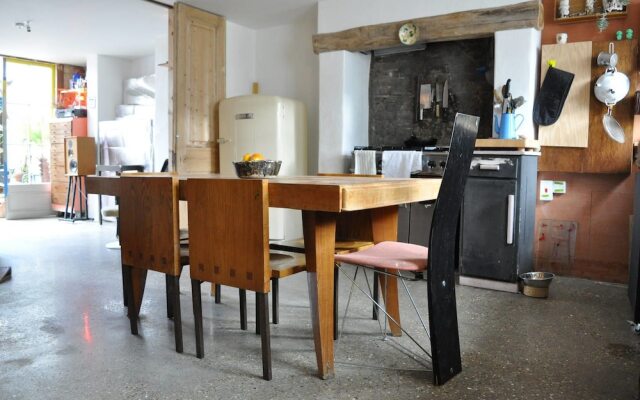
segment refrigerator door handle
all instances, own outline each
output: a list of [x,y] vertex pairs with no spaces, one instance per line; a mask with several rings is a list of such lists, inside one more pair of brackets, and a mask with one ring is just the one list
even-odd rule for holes
[[507,208],[507,220],[506,241],[508,245],[513,244],[514,239],[515,205],[515,194],[511,194],[507,196],[508,205]]

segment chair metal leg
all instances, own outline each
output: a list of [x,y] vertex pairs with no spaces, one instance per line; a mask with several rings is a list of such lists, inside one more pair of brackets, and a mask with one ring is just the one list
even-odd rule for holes
[[215,304],[221,304],[221,285],[219,284],[215,284],[214,291],[215,289],[214,299],[215,297]]
[[138,317],[134,306],[134,296],[132,282],[132,267],[127,265],[123,265],[123,272],[127,295],[127,303],[133,306],[129,307],[128,314],[129,319],[130,323],[131,334],[138,335],[138,325],[137,327]]
[[246,290],[244,289],[239,289],[239,294],[240,312],[240,316],[241,330],[247,330],[247,316],[246,295]]
[[259,294],[257,291],[255,294],[255,305],[256,319],[255,317],[256,323],[256,335],[260,335],[261,333],[261,328],[259,323],[261,311],[260,307],[258,306],[259,300]]
[[167,306],[167,318],[172,319],[173,317],[173,306],[172,308],[173,303],[171,295],[171,276],[166,274],[165,275],[166,292]]
[[256,305],[256,309],[260,309],[258,324],[260,326],[261,334],[262,361],[263,367],[263,379],[268,381],[272,379],[272,369],[271,356],[270,337],[269,316],[268,297],[268,293],[256,293],[257,302]]
[[172,306],[172,310],[174,325],[174,332],[175,338],[176,352],[181,353],[183,352],[183,344],[182,331],[181,316],[180,299],[179,280],[180,276],[169,276],[170,285],[171,299]]
[[271,278],[272,286],[272,324],[279,324],[279,315],[278,311],[279,305],[279,278]]
[[[373,285],[373,300],[377,303],[379,303],[379,285],[378,272],[374,270]],[[378,308],[376,304],[374,302],[373,307],[372,319],[377,320],[379,319],[378,312]]]
[[127,284],[127,280],[125,274],[125,266],[123,263],[121,267],[122,273],[123,295],[123,303],[125,307],[128,307],[128,303]]
[[338,301],[339,297],[338,293],[339,285],[339,274],[338,265],[336,264],[334,271],[334,297],[333,318],[334,322],[333,331],[334,340],[338,340]]
[[196,357],[202,359],[204,356],[203,333],[202,307],[201,298],[201,281],[191,279],[192,289],[192,298],[194,318],[195,323],[196,349]]

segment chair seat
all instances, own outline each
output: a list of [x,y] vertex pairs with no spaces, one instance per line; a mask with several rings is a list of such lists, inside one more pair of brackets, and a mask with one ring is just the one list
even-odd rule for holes
[[[360,251],[373,246],[375,243],[368,241],[335,241],[335,254],[342,254]],[[280,250],[298,253],[305,253],[304,241],[301,237],[300,239],[276,241],[269,244],[272,250]]]
[[380,268],[410,271],[422,271],[426,269],[428,253],[428,248],[421,246],[407,243],[386,241],[379,243],[367,249],[361,251],[345,254],[337,254],[334,259],[338,262],[342,262],[350,264]]
[[117,218],[119,215],[119,208],[118,206],[115,206],[111,207],[106,207],[102,208],[101,212],[103,217],[113,217]]
[[189,263],[189,251],[188,244],[186,245],[182,245],[181,243],[180,250],[180,264],[181,266],[188,265]]
[[179,238],[181,241],[184,240],[188,240],[189,235],[188,233],[188,229],[179,229]]
[[304,254],[281,251],[270,251],[270,257],[271,277],[274,278],[280,279],[306,270],[306,260]]

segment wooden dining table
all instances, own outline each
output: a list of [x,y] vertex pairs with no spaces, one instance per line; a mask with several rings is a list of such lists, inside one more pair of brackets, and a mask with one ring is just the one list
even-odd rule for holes
[[[374,242],[397,240],[398,205],[402,204],[436,199],[442,179],[400,179],[345,176],[301,176],[297,177],[278,177],[269,179],[268,192],[270,207],[302,210],[302,217],[313,333],[319,376],[324,379],[331,377],[334,372],[333,314],[334,258],[337,219],[351,212],[355,214],[368,213],[372,238]],[[121,192],[119,177],[89,176],[86,180],[87,193],[118,196]],[[385,305],[387,312],[399,322],[400,317],[396,279],[387,278]],[[185,200],[186,179],[191,178],[232,178],[214,174],[180,175],[180,199]],[[431,346],[434,366],[438,364],[437,357],[448,357],[445,349],[436,349],[432,340]],[[392,333],[401,335],[399,327],[390,322]],[[144,291],[144,283],[133,290]]]

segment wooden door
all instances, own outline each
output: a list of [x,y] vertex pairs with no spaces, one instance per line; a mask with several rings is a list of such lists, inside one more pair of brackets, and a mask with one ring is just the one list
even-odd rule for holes
[[221,17],[178,2],[175,6],[170,20],[172,39],[170,47],[170,64],[173,68],[173,100],[172,121],[173,133],[170,140],[172,170],[182,173],[207,172],[219,172],[218,124],[218,102],[225,97],[225,19]]

